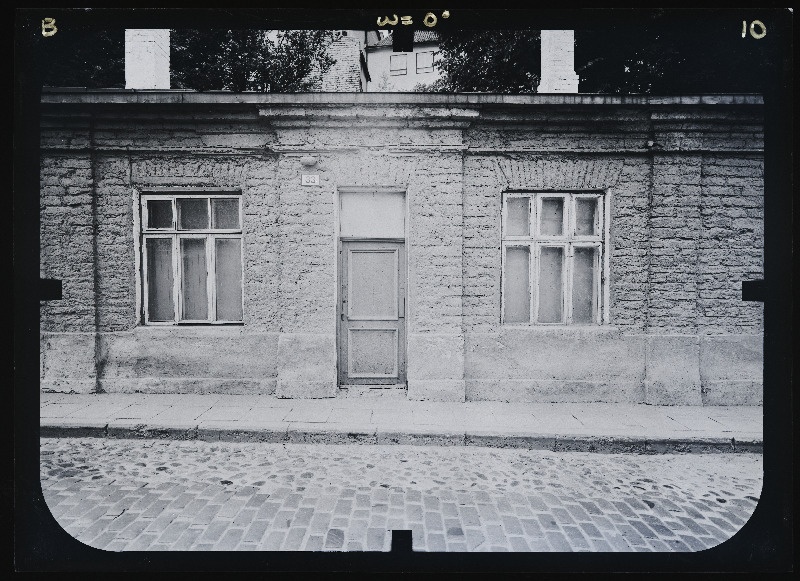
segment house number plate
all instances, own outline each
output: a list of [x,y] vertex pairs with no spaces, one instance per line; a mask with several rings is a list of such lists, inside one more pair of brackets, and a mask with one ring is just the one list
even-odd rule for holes
[[301,179],[301,185],[306,186],[315,186],[319,185],[319,174],[302,174]]

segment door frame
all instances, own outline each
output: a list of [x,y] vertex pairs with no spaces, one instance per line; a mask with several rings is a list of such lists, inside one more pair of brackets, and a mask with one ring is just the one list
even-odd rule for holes
[[[335,187],[333,192],[334,212],[334,237],[333,241],[335,289],[334,296],[334,327],[335,335],[337,388],[341,388],[339,381],[340,374],[339,339],[342,292],[340,259],[343,241],[404,242],[405,258],[405,282],[406,292],[404,345],[401,346],[405,355],[406,376],[408,367],[407,350],[407,339],[411,329],[412,311],[412,288],[410,282],[411,263],[412,259],[410,227],[410,205],[408,191],[406,187],[398,185],[377,185],[373,186],[353,185]],[[369,194],[374,192],[400,194],[404,196],[404,238],[388,237],[381,238],[371,237],[341,237],[340,230],[340,194],[364,193]]]

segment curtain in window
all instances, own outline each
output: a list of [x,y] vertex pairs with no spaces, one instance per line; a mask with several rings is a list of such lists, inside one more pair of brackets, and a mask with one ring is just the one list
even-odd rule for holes
[[230,239],[218,238],[215,243],[216,283],[216,303],[217,319],[224,321],[241,321],[242,319],[241,243],[241,239]]
[[208,320],[207,269],[205,239],[187,239],[181,239],[181,256],[183,280],[183,318],[187,320]]
[[529,247],[514,247],[508,246],[506,250],[505,273],[505,322],[530,322],[530,295],[529,284],[530,252]]
[[148,304],[149,320],[158,322],[174,320],[173,281],[172,240],[164,238],[152,238],[146,240],[146,249],[148,281]]

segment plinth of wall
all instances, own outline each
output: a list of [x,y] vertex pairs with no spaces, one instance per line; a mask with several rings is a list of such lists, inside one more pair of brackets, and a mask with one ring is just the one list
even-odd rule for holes
[[139,327],[131,332],[103,333],[99,335],[100,346],[97,363],[100,375],[100,388],[106,392],[271,394],[275,392],[278,333],[246,333],[242,327],[164,327]]
[[466,340],[466,400],[485,400],[533,402],[614,402],[641,403],[644,397],[642,386],[644,375],[644,341],[639,337],[622,335],[618,329],[594,327],[583,329],[506,328],[496,333],[469,333]]
[[278,340],[278,371],[276,395],[281,398],[324,398],[335,397],[337,392],[336,357],[336,334],[282,333]]
[[49,391],[86,393],[91,393],[95,391],[97,386],[95,360],[95,333],[41,333],[40,338],[40,385],[42,390]]
[[465,401],[464,360],[464,337],[460,334],[438,334],[416,333],[409,335],[407,347],[408,352],[407,365],[408,398],[415,400],[448,401],[461,402]]
[[645,338],[647,343],[646,352],[645,403],[659,405],[702,405],[700,375],[700,338],[695,335],[650,335]]
[[700,378],[702,385],[702,400],[704,405],[763,405],[763,335],[756,335],[723,335],[702,337],[700,341]]

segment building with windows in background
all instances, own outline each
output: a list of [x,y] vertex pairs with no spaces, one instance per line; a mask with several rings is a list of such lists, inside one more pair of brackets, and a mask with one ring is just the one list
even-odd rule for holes
[[393,91],[400,92],[413,92],[418,85],[429,85],[441,77],[434,65],[438,57],[438,36],[435,31],[418,30],[413,32],[413,52],[393,52],[391,33],[366,45],[367,61],[371,79],[366,86],[366,91],[371,92]]

